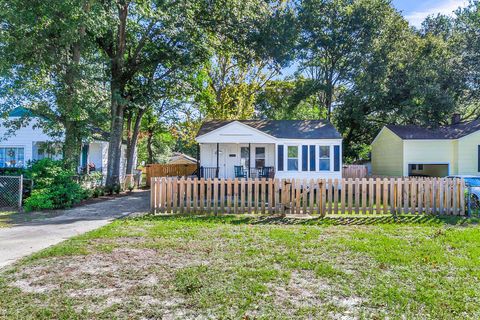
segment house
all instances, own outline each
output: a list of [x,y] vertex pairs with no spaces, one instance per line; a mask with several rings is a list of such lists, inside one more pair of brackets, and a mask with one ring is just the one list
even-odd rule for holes
[[185,154],[177,152],[174,152],[167,163],[168,164],[197,164],[197,159],[194,158]]
[[[53,137],[44,132],[38,125],[38,118],[32,117],[28,123],[12,133],[2,124],[6,121],[0,121],[0,168],[13,167],[15,168],[24,167],[31,161],[39,160],[45,158],[49,158],[57,160],[62,158],[62,152],[58,137]],[[108,138],[98,130],[94,130],[92,141],[86,141],[83,143],[78,171],[82,173],[89,164],[91,170],[102,172],[106,177],[108,153]],[[12,111],[9,115],[8,121],[25,116],[26,109],[18,108]],[[124,176],[126,167],[126,145],[122,145],[121,172]]]
[[236,120],[232,121],[206,121],[200,128],[196,138],[199,145],[200,176],[209,178],[214,177],[224,178],[245,177],[253,178],[264,177],[308,179],[313,178],[336,178],[341,179],[342,157],[342,137],[329,121],[321,120]]
[[450,175],[480,175],[480,120],[465,122],[460,122],[458,115],[454,115],[451,125],[440,127],[434,129],[411,125],[386,125],[379,133],[371,144],[372,170],[373,175],[390,176],[419,176],[442,177]]

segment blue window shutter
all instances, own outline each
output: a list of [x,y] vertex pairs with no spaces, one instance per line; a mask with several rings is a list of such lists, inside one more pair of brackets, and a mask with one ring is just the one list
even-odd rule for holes
[[308,171],[308,146],[306,145],[302,145],[302,171]]
[[310,171],[316,171],[316,146],[314,145],[310,145]]
[[335,147],[334,145],[334,171],[340,171],[340,146],[336,145]]
[[284,169],[284,146],[282,145],[278,145],[278,166],[277,171],[283,171]]

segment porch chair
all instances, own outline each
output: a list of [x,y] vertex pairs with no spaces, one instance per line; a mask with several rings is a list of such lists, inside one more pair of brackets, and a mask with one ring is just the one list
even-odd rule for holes
[[234,166],[235,179],[236,178],[247,178],[247,172],[245,170],[243,166]]
[[259,174],[259,178],[267,178],[265,179],[273,178],[272,175],[273,171],[273,167],[263,167],[262,169],[261,167]]

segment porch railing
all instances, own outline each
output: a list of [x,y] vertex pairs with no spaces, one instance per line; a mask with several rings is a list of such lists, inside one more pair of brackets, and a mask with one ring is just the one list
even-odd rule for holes
[[[275,174],[275,172],[274,167],[265,167],[263,168],[250,168],[247,170],[248,178],[260,178],[273,179]],[[224,178],[219,176],[219,167],[205,167],[201,166],[200,169],[198,176],[200,178]]]
[[201,166],[200,168],[199,177],[202,178],[218,178],[219,172],[219,167],[205,167]]

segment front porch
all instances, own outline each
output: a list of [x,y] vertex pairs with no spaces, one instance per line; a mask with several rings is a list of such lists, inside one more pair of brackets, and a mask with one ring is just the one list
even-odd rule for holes
[[202,178],[275,178],[275,144],[241,143],[206,143],[199,146],[200,163],[198,172],[198,176]]

